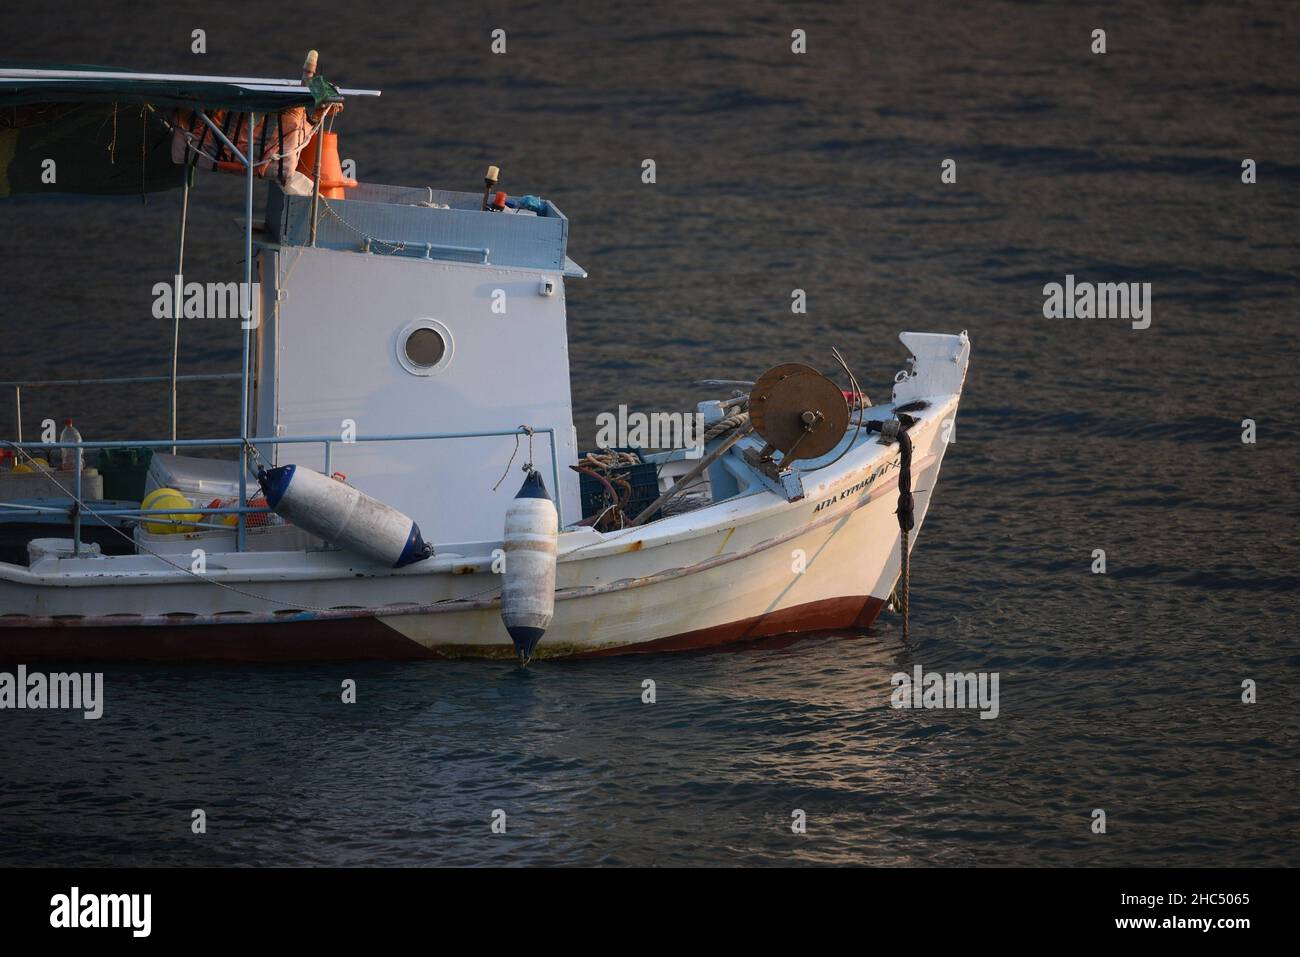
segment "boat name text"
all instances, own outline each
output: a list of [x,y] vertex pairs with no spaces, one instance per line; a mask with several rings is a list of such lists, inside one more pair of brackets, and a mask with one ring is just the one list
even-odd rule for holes
[[838,495],[825,499],[814,508],[815,513],[869,487],[882,475],[889,470],[898,468],[900,462],[897,459],[877,466],[870,475],[853,485],[842,490]]

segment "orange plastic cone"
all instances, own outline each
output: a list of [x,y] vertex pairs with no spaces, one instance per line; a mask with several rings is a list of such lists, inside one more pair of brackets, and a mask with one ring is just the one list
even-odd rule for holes
[[[346,179],[342,171],[338,148],[338,133],[325,132],[321,157],[321,192],[327,199],[345,199],[345,189],[357,187],[357,180]],[[314,177],[316,151],[315,136],[300,153],[298,171],[309,177]]]

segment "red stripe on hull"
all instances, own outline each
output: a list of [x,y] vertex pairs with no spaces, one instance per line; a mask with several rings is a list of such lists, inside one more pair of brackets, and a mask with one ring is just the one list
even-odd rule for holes
[[[272,623],[95,627],[0,627],[0,662],[57,659],[218,662],[290,662],[360,660],[414,660],[473,654],[475,650],[463,645],[451,650],[426,649],[373,617]],[[869,627],[885,603],[874,597],[844,597],[809,603],[735,622],[641,643],[578,653],[577,658],[706,648],[745,640],[836,629]],[[484,656],[513,652],[505,644],[499,648],[479,649]],[[545,637],[538,651],[546,657]]]

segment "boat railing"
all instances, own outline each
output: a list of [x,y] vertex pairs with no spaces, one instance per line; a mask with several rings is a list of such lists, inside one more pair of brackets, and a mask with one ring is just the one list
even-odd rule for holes
[[[247,516],[271,514],[269,507],[250,507],[248,497],[248,473],[244,456],[239,462],[239,507],[205,507],[197,504],[182,508],[149,508],[110,507],[90,509],[84,505],[82,485],[85,452],[90,450],[137,448],[163,449],[170,448],[235,448],[256,454],[256,447],[265,446],[318,444],[323,446],[325,474],[332,474],[333,447],[337,444],[450,440],[515,436],[548,435],[553,488],[559,488],[559,466],[554,429],[550,427],[533,428],[521,426],[513,429],[485,430],[454,432],[357,435],[344,438],[338,434],[326,435],[199,439],[109,440],[73,442],[5,442],[7,446],[28,451],[75,450],[71,506],[52,506],[0,503],[0,511],[14,510],[38,514],[68,514],[73,528],[73,556],[80,555],[83,511],[93,518],[148,518],[155,520],[167,515],[201,516],[236,515],[236,551],[246,551]],[[186,520],[183,524],[226,530],[229,526],[198,523]]]
[[[243,377],[241,372],[225,373],[204,373],[173,376],[165,375],[95,378],[46,379],[0,381],[0,389],[13,389],[17,441],[22,442],[22,390],[47,387],[75,387],[110,385],[129,385],[166,383],[174,389],[174,383],[209,381],[238,381]],[[175,431],[173,414],[173,436]]]

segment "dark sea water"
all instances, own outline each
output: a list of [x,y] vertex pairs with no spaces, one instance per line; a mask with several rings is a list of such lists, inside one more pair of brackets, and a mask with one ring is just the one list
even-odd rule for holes
[[[1294,3],[911,3],[355,5],[321,22],[318,5],[263,4],[234,17],[239,4],[8,4],[0,13],[0,57],[213,73],[294,76],[307,45],[321,49],[322,72],[344,85],[383,88],[382,100],[352,104],[337,127],[362,180],[475,189],[486,163],[500,164],[508,192],[545,194],[571,217],[570,253],[592,276],[568,285],[575,421],[588,440],[600,410],[691,407],[699,377],[749,377],[782,359],[829,365],[837,345],[876,397],[904,359],[897,331],[970,331],[973,358],[957,434],[914,558],[911,642],[888,615],[870,632],[767,642],[719,652],[543,663],[524,672],[498,661],[239,668],[107,666],[104,719],[64,713],[0,712],[0,864],[994,864],[1287,865],[1299,850],[1300,531],[1297,307],[1300,302],[1300,10]],[[179,197],[11,200],[0,209],[4,378],[165,373],[171,325],[149,317],[150,286],[171,276]],[[164,389],[29,394],[24,425],[72,413],[89,439],[164,434]],[[238,279],[240,182],[211,174],[195,190],[186,278]],[[890,675],[920,664],[927,670],[999,672],[1001,714],[890,709]],[[1042,286],[1070,274],[1095,282],[1151,282],[1152,327],[1138,331],[1121,319],[1044,319]],[[183,433],[228,434],[237,422],[237,390],[225,385],[182,392]],[[182,372],[236,370],[238,338],[187,329]],[[507,30],[507,55],[489,55],[489,30]],[[192,29],[208,30],[208,54],[189,54]],[[207,810],[208,834],[190,834],[191,809]],[[790,314],[793,288],[807,290],[808,315]],[[790,54],[794,28],[808,31],[808,54]],[[1107,30],[1107,54],[1088,52],[1093,29]],[[943,159],[957,160],[958,183],[939,182]],[[340,683],[357,681],[358,703],[340,704]],[[642,159],[657,161],[657,184],[640,182]],[[1258,183],[1241,183],[1242,159],[1257,161]],[[1258,684],[1258,704],[1240,703],[1244,679]],[[1256,420],[1258,443],[1242,444],[1243,418]],[[793,810],[807,812],[807,834],[791,834]],[[1090,573],[1096,548],[1107,551],[1107,574]],[[1089,830],[1095,808],[1107,812],[1107,834]],[[0,396],[0,431],[12,429],[9,399]],[[493,810],[506,812],[507,833],[490,833]],[[644,680],[656,681],[657,703],[641,703]]]

